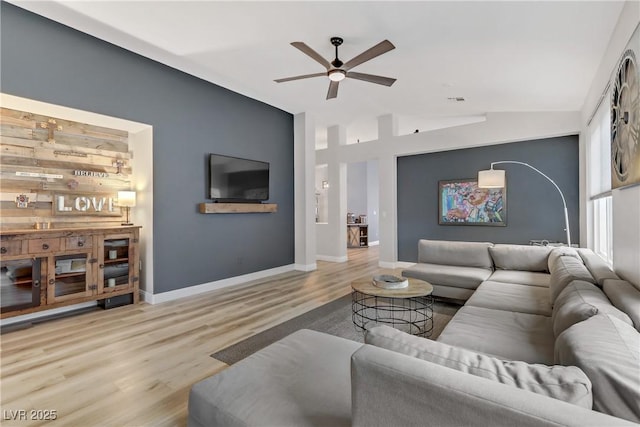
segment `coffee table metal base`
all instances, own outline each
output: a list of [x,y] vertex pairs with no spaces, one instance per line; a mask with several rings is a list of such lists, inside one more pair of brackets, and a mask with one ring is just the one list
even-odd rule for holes
[[385,324],[411,334],[426,337],[430,336],[433,329],[433,299],[430,295],[426,296],[407,298],[400,298],[376,296],[365,294],[352,289],[352,321],[358,330],[365,331],[379,324]]

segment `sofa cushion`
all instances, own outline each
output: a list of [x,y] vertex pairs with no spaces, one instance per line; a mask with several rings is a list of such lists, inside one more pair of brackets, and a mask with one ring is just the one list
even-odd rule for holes
[[504,244],[498,244],[488,249],[496,269],[509,270],[531,271],[538,272],[548,272],[548,258],[551,248],[546,246],[535,246]]
[[608,279],[620,279],[616,274],[603,259],[590,249],[586,248],[579,248],[577,251],[586,266],[600,287],[604,286],[604,281]]
[[640,333],[631,326],[610,315],[598,314],[567,329],[556,339],[555,357],[556,363],[580,367],[585,372],[591,381],[595,410],[636,422],[640,422],[640,356]]
[[572,256],[562,256],[557,258],[555,262],[551,266],[550,287],[549,285],[551,304],[554,305],[555,301],[562,290],[570,283],[575,280],[580,280],[595,284],[595,281],[580,259]]
[[608,279],[604,281],[604,292],[615,307],[626,313],[631,319],[635,328],[640,331],[640,291],[629,282],[622,280]]
[[495,282],[502,282],[549,288],[550,274],[541,272],[506,270],[495,270],[488,279]]
[[402,271],[402,276],[415,278],[426,281],[435,285],[442,285],[470,289],[476,289],[482,281],[486,280],[491,274],[491,270],[475,267],[469,267],[423,263],[418,263],[411,267]]
[[469,299],[465,305],[472,306],[523,313],[536,314],[547,316],[551,316],[551,305],[549,301],[549,293],[548,289],[542,287],[496,282],[489,280],[483,282]]
[[629,316],[612,305],[604,293],[594,284],[582,281],[573,281],[563,289],[556,300],[552,313],[554,335],[557,337],[565,330],[574,324],[585,320],[599,313],[610,314],[631,325],[633,324]]
[[257,352],[215,375],[195,384],[192,388],[189,397],[189,425],[250,426],[262,425],[283,426],[316,426],[320,425],[351,426],[351,403],[350,356],[364,344],[311,330],[300,330]]
[[521,361],[532,363],[553,364],[553,351],[554,339],[551,318],[546,316],[491,309],[464,305],[456,314],[447,325],[437,340],[441,342],[479,352],[505,360]]
[[559,247],[553,247],[549,254],[548,261],[548,271],[551,271],[552,266],[559,257],[566,256],[571,256],[577,259],[582,260],[576,249],[569,247],[561,246]]
[[408,334],[385,325],[374,327],[365,334],[365,343],[384,348],[474,375],[526,390],[558,399],[591,409],[592,405],[591,383],[584,373],[578,368],[571,366],[550,366],[514,361],[503,361],[499,359],[472,351]]
[[493,263],[488,251],[488,248],[494,243],[486,242],[471,242],[431,240],[421,239],[418,244],[418,262],[423,263],[447,265],[473,267],[489,269],[493,269]]

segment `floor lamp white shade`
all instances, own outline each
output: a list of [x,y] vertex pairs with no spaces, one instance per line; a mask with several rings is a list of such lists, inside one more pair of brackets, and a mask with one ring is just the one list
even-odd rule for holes
[[517,161],[500,161],[496,162],[492,162],[489,170],[478,171],[478,188],[504,188],[506,179],[504,170],[495,170],[493,165],[502,164],[516,164],[528,167],[544,177],[557,189],[561,197],[564,209],[565,230],[566,230],[567,245],[571,246],[568,212],[566,202],[564,195],[557,184],[545,174],[536,168],[526,163]]
[[478,187],[483,188],[505,188],[505,170],[499,170],[489,169],[491,170],[478,171]]

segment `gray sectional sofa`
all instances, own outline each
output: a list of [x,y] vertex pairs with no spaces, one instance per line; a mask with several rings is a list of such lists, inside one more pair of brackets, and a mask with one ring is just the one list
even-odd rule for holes
[[466,300],[436,341],[415,337],[385,326],[374,327],[366,335],[364,344],[313,331],[301,330],[271,345],[227,369],[194,385],[190,393],[188,426],[373,426],[560,425],[589,426],[638,425],[640,418],[640,289],[621,279],[590,250],[469,242],[419,241],[420,262],[402,274],[432,281],[436,296]]

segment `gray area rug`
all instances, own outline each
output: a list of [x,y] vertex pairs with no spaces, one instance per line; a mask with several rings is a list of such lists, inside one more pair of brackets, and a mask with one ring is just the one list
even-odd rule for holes
[[[364,334],[356,329],[352,321],[351,295],[349,294],[292,319],[255,335],[211,355],[211,357],[230,365],[235,363],[274,342],[300,329],[309,329],[318,331],[364,343]],[[431,339],[436,339],[460,306],[443,302],[435,301],[434,306],[434,318]]]

